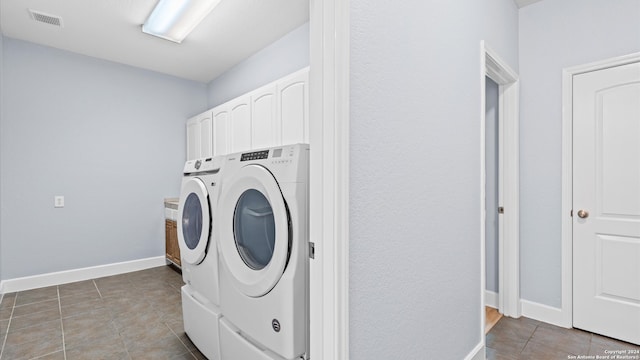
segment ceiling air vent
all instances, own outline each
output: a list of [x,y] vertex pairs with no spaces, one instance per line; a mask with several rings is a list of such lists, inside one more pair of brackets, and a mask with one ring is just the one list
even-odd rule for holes
[[62,19],[61,17],[49,14],[44,13],[30,9],[29,12],[33,20],[44,23],[56,26],[61,27],[63,26]]

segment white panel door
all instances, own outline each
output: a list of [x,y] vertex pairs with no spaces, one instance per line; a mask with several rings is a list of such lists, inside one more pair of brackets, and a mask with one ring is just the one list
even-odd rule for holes
[[251,117],[250,104],[249,100],[243,97],[236,101],[234,101],[229,104],[230,108],[229,129],[230,127],[230,140],[229,147],[230,153],[245,151],[250,150],[252,146],[251,131],[252,122]]
[[573,79],[573,252],[573,321],[575,327],[640,345],[640,62],[597,71],[575,75]]
[[276,146],[280,144],[276,131],[276,86],[268,86],[257,91],[251,95],[251,99],[252,107],[251,111],[252,119],[252,148],[255,149]]
[[196,159],[200,157],[200,142],[201,140],[199,127],[200,125],[197,118],[192,118],[187,121],[187,160],[191,160]]
[[213,140],[212,119],[211,112],[209,111],[198,116],[198,121],[200,125],[200,157],[204,158],[213,157]]
[[225,106],[221,106],[213,109],[213,155],[215,156],[224,155],[229,153],[228,144],[228,124],[229,112]]
[[308,73],[308,69],[297,73],[278,84],[279,106],[279,122],[280,144],[309,143],[309,132]]

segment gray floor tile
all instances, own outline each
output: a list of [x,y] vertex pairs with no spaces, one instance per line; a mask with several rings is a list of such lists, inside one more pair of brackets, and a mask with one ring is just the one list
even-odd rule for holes
[[38,302],[55,299],[58,297],[57,286],[48,287],[30,290],[18,292],[16,297],[16,301],[15,306],[25,305]]
[[577,355],[584,355],[588,354],[591,340],[591,333],[573,329],[566,329],[558,327],[539,325],[530,340],[530,343],[538,344],[539,347],[552,348],[562,353]]
[[95,284],[94,284],[93,280],[88,280],[60,285],[59,288],[60,297],[63,298],[68,296],[79,295],[87,293],[97,293],[97,289]]
[[4,294],[2,301],[0,304],[0,310],[3,309],[9,309],[13,307],[15,302],[16,294],[17,293],[10,293],[8,294]]
[[34,340],[20,344],[6,344],[2,353],[2,358],[14,360],[29,359],[44,357],[53,353],[62,353],[63,348],[61,338],[58,340],[42,340],[40,339]]
[[65,358],[64,352],[62,351],[57,351],[52,353],[51,353],[35,358],[31,359],[34,360],[64,360]]
[[12,317],[10,326],[9,330],[12,331],[40,324],[41,323],[49,321],[57,320],[59,321],[61,319],[59,309],[54,308],[39,312],[32,313],[19,316]]
[[116,337],[117,338],[102,338],[91,342],[84,345],[69,349],[66,352],[66,360],[84,360],[88,359],[95,360],[126,360],[130,359],[129,355],[127,352],[121,339]]
[[28,305],[15,306],[13,310],[13,316],[20,316],[27,315],[39,312],[50,311],[58,309],[59,311],[59,302],[57,298],[49,300],[35,303],[26,304]]
[[0,305],[0,335],[7,338],[2,359],[60,360],[87,359],[131,360],[136,359],[167,359],[184,360],[204,359],[185,334],[183,325],[180,292],[183,277],[168,266],[138,272],[78,282],[6,295]]
[[18,345],[36,340],[49,341],[55,341],[57,340],[62,341],[62,335],[61,320],[55,320],[40,323],[29,327],[13,330],[10,324],[7,334],[6,345]]

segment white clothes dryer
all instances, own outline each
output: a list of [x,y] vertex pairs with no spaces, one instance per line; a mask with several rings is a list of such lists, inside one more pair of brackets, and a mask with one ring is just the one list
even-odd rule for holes
[[182,288],[182,307],[185,332],[202,353],[210,359],[220,359],[219,335],[219,322],[221,315],[219,304],[219,274],[217,242],[213,234],[215,214],[219,193],[224,156],[189,161],[185,164],[178,209],[178,242],[180,247],[183,279],[185,284]]
[[218,209],[218,234],[220,254],[220,303],[224,319],[220,328],[222,360],[236,360],[241,353],[244,360],[289,359],[308,359],[309,347],[309,288],[308,284],[309,254],[308,207],[309,189],[309,146],[304,144],[293,145],[235,154],[227,156],[223,186]]

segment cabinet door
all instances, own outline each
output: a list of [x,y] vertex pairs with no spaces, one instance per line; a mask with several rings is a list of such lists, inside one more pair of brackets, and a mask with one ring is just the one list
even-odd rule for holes
[[245,97],[241,97],[236,101],[230,102],[230,115],[229,119],[230,135],[230,143],[229,149],[231,153],[250,150],[252,146],[251,131],[251,115],[249,99]]
[[251,101],[252,107],[251,111],[252,139],[252,148],[255,149],[276,146],[281,143],[277,132],[276,109],[277,105],[276,98],[276,86],[268,86],[257,91],[251,95]]
[[200,124],[197,118],[192,118],[187,121],[186,131],[187,135],[187,160],[191,160],[196,159],[200,157],[200,144],[201,140],[199,126],[200,128]]
[[212,128],[212,118],[211,113],[212,112],[208,111],[204,113],[199,115],[198,117],[200,136],[200,158],[213,157],[213,141],[212,137],[213,133]]
[[166,258],[175,264],[179,266],[181,265],[181,260],[179,247],[177,235],[177,225],[176,221],[165,219],[165,236]]
[[286,78],[278,83],[278,92],[279,104],[278,108],[281,139],[281,144],[305,143],[309,143],[309,130],[308,69],[306,69]]
[[213,109],[213,155],[215,156],[224,155],[229,153],[228,144],[228,123],[229,113],[228,108],[224,105],[222,105]]

